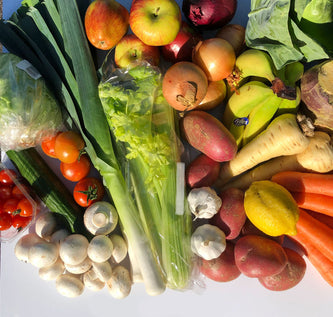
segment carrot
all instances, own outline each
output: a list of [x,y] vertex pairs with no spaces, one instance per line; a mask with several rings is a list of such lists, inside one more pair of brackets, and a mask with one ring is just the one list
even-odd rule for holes
[[329,196],[304,192],[291,192],[292,195],[297,204],[300,208],[307,209],[321,213],[329,216],[333,216],[333,196]]
[[299,220],[296,222],[297,235],[302,236],[317,249],[326,256],[329,260],[333,261],[333,229],[329,227],[325,224],[316,219],[307,213],[304,209],[300,208]]
[[333,217],[322,213],[317,212],[310,210],[306,210],[306,212],[312,216],[314,218],[325,224],[331,228],[333,229]]
[[302,246],[306,253],[306,255],[310,262],[318,272],[325,281],[332,286],[333,286],[333,261],[330,260],[322,253],[309,242],[305,237],[300,234],[296,234],[298,235],[291,237],[293,240],[297,242]]
[[323,174],[310,172],[288,171],[282,171],[272,176],[271,180],[281,185],[287,189],[292,192],[302,192],[332,196],[333,198],[333,174]]

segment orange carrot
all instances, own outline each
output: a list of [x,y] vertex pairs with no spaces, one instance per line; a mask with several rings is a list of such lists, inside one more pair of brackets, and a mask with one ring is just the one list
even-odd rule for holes
[[317,212],[310,210],[306,210],[307,213],[321,222],[325,224],[331,228],[333,229],[333,217],[322,213]]
[[318,194],[330,196],[333,196],[333,174],[323,174],[312,172],[283,171],[276,174],[272,176],[271,180],[278,183],[283,186],[287,189],[292,192],[305,192]]
[[297,234],[303,236],[308,241],[317,249],[326,256],[329,260],[333,261],[333,229],[311,216],[304,210],[300,208],[300,212],[299,219],[296,224]]
[[333,261],[329,260],[326,256],[317,249],[305,238],[301,234],[297,234],[296,236],[291,237],[294,241],[298,242],[304,249],[307,257],[311,263],[318,272],[326,282],[333,286]]
[[291,193],[297,204],[300,208],[307,209],[321,213],[329,216],[333,216],[333,196],[329,196],[320,194],[316,194],[307,192],[291,192]]

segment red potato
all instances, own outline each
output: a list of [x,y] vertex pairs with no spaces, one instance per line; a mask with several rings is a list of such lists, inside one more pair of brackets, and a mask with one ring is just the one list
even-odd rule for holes
[[284,248],[288,259],[287,264],[283,270],[279,273],[275,275],[263,277],[258,278],[259,282],[266,288],[273,291],[282,291],[287,290],[297,285],[303,278],[305,274],[306,268],[306,262],[300,254],[293,250],[288,248]]
[[237,145],[233,136],[227,128],[216,118],[212,115],[204,111],[198,110],[194,110],[186,113],[181,123],[182,131],[185,138],[189,144],[199,151],[218,162],[223,162],[231,160],[236,155],[237,149]]
[[242,236],[254,234],[255,235],[259,235],[273,240],[277,242],[282,245],[284,240],[284,236],[283,235],[274,237],[272,236],[270,236],[263,232],[259,229],[247,218],[244,225],[243,226],[240,233]]
[[283,270],[287,263],[287,255],[282,246],[278,243],[270,239],[257,235],[249,235],[241,237],[236,243],[234,252],[235,254],[235,262],[239,270],[245,275],[249,277],[255,277],[257,278],[265,276],[269,276],[280,273]]
[[222,200],[222,205],[218,213],[211,218],[210,222],[220,228],[226,235],[226,239],[230,240],[234,239],[238,237],[244,225],[247,218],[245,213],[244,206],[244,192],[237,188],[230,188],[221,192],[219,196]]
[[219,175],[220,167],[220,163],[213,160],[204,154],[201,154],[191,162],[186,169],[186,182],[189,187],[192,188],[209,187],[213,185],[217,179]]
[[230,242],[227,242],[225,251],[221,254],[218,258],[210,260],[206,260],[202,259],[200,269],[201,273],[208,278],[217,282],[228,282],[233,280],[239,277],[241,273],[235,263],[234,252],[234,244]]

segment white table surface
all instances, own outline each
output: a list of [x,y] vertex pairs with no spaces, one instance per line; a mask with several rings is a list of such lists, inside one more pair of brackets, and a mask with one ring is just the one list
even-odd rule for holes
[[[314,316],[318,317],[331,316],[333,309],[333,290],[319,275],[309,263],[304,279],[295,287],[285,292],[272,292],[261,286],[257,280],[241,276],[232,282],[224,283],[219,283],[207,280],[201,280],[202,284],[193,290],[179,291],[168,290],[160,296],[152,297],[147,295],[142,284],[135,284],[129,297],[122,300],[116,300],[109,295],[106,289],[96,293],[86,290],[79,298],[71,299],[61,296],[56,292],[54,282],[48,282],[41,280],[38,276],[38,269],[30,265],[17,260],[14,253],[15,240],[9,243],[2,243],[0,249],[1,264],[0,279],[0,317],[23,317],[42,316],[53,317],[57,316],[70,317],[130,316],[145,317],[176,317],[227,316],[270,317],[293,316],[301,317]],[[238,11],[232,22],[245,25],[250,5],[250,0],[239,0]],[[7,18],[16,10],[21,1],[16,0],[3,0],[3,17]],[[131,1],[122,1],[129,8]]]

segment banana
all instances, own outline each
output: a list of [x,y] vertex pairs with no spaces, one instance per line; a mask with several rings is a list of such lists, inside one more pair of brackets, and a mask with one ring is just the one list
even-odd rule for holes
[[269,97],[274,96],[274,92],[267,85],[262,82],[258,81],[250,81],[239,88],[238,91],[233,93],[229,99],[224,111],[222,118],[222,122],[226,127],[232,133],[235,138],[238,145],[240,145],[246,122],[243,124],[237,124],[236,120],[240,121],[244,120],[247,121],[247,118],[252,110],[258,105]]
[[248,49],[238,56],[235,63],[235,70],[234,79],[235,81],[233,85],[239,87],[242,81],[249,77],[256,77],[265,79],[271,82],[276,78],[275,73],[275,68],[272,60],[269,54],[261,50],[257,49]]
[[250,113],[248,117],[248,124],[245,126],[242,137],[242,146],[244,146],[248,143],[255,137],[264,130],[265,130],[268,125],[276,114],[277,110],[278,110],[281,103],[284,99],[280,98],[274,95],[267,98],[261,103],[256,106]]
[[285,113],[297,113],[301,100],[301,91],[299,87],[297,85],[296,90],[296,99],[293,100],[287,99],[282,98],[282,100],[276,113],[276,116]]

